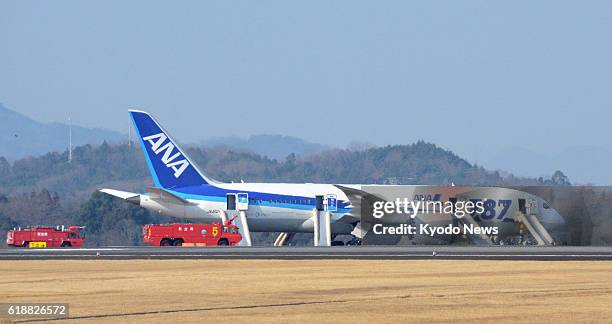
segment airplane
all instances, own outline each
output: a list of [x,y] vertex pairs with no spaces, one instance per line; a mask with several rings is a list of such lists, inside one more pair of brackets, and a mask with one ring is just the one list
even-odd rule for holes
[[207,222],[219,221],[226,212],[228,195],[243,193],[248,194],[248,227],[251,232],[259,232],[310,233],[314,232],[313,211],[317,205],[316,196],[334,196],[336,201],[335,211],[331,217],[331,231],[335,234],[350,234],[359,220],[359,216],[353,215],[351,202],[346,194],[337,186],[329,184],[261,183],[224,183],[214,180],[201,171],[177,144],[167,131],[147,112],[136,110],[128,110],[136,131],[155,186],[145,194],[141,194],[111,189],[101,189],[100,191],[136,204],[153,211],[170,216]]
[[[385,186],[333,184],[295,183],[225,183],[212,179],[199,169],[164,128],[149,113],[138,110],[128,110],[131,118],[155,186],[143,194],[111,189],[100,189],[101,192],[120,198],[155,212],[178,218],[191,219],[203,222],[213,222],[231,218],[228,199],[242,196],[248,199],[247,229],[251,232],[279,232],[289,237],[295,233],[313,233],[316,225],[312,213],[319,208],[321,197],[334,197],[325,202],[333,203],[329,221],[331,237],[341,234],[351,234],[357,241],[364,238],[370,229],[369,224],[361,224],[362,209],[366,211],[368,203],[362,206],[363,202],[381,200]],[[433,196],[444,201],[458,197],[465,200],[487,197],[502,197],[505,191],[512,197],[510,202],[529,199],[543,206],[546,202],[536,196],[510,189],[490,187],[424,186],[402,186],[402,191],[418,200]],[[516,234],[518,230],[514,216],[519,209],[518,202],[510,205],[493,204],[498,214],[508,211],[507,216],[493,218],[487,221],[502,226],[500,237]],[[555,210],[539,208],[537,212],[541,220],[554,226],[564,223],[562,218]],[[420,215],[418,220],[435,225],[445,225],[454,220],[446,215]],[[418,244],[444,244],[449,242],[448,236],[436,238],[423,238]],[[481,220],[487,220],[484,214]]]

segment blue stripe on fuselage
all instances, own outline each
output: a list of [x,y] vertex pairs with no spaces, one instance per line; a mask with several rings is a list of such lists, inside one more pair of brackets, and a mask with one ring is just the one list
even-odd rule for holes
[[[249,205],[256,206],[283,208],[302,210],[311,210],[315,208],[316,202],[315,197],[294,196],[251,191],[247,191],[224,189],[210,185],[176,188],[171,190],[165,189],[182,198],[187,199],[218,202],[226,202],[226,194],[239,193],[248,193],[249,197]],[[350,212],[350,208],[345,208],[351,203],[343,200],[338,202],[338,208],[337,213],[346,213]],[[293,203],[289,201],[298,201],[307,203]]]

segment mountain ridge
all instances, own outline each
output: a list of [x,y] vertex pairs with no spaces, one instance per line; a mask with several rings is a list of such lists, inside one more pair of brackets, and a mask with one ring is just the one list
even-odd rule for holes
[[223,146],[255,153],[260,155],[279,160],[285,158],[292,153],[299,155],[309,155],[332,149],[332,147],[317,143],[312,142],[296,137],[277,134],[262,134],[258,135],[252,135],[245,139],[237,136],[217,137],[206,140],[200,142],[201,146],[215,148],[213,147]]
[[20,113],[10,109],[0,103],[0,155],[10,160],[18,159],[29,156],[36,156],[45,154],[49,152],[60,152],[66,150],[69,145],[69,129],[72,128],[72,140],[73,146],[92,144],[100,144],[105,141],[111,143],[118,143],[127,137],[123,134],[110,130],[99,128],[90,128],[56,122],[46,123],[40,122]]

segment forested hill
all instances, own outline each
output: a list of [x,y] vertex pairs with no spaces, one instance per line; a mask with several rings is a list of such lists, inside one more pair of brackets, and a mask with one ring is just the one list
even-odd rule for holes
[[[188,148],[188,153],[203,172],[220,181],[270,182],[358,183],[389,184],[443,184],[496,185],[527,181],[514,178],[503,178],[496,172],[490,172],[480,167],[474,166],[450,152],[425,142],[418,142],[414,144],[372,148],[362,151],[334,150],[304,157],[290,155],[279,161],[266,158],[253,153],[237,152],[224,148]],[[1,192],[8,194],[44,189],[57,193],[64,199],[80,198],[88,195],[97,188],[109,186],[131,190],[142,190],[151,184],[149,172],[139,146],[104,144],[97,146],[86,145],[74,149],[72,163],[67,163],[67,152],[47,154],[39,157],[20,159],[11,164],[5,158],[0,158],[0,176]]]
[[[144,192],[151,184],[151,178],[139,146],[101,144],[97,146],[86,145],[74,149],[72,163],[67,163],[67,153],[50,153],[37,157],[21,159],[11,163],[0,157],[0,231],[16,226],[75,224],[87,226],[88,245],[140,244],[140,225],[149,222],[165,222],[170,220],[106,195],[95,193],[96,189],[106,187],[138,192]],[[429,143],[418,142],[410,145],[379,147],[361,151],[333,150],[303,157],[291,154],[282,160],[274,160],[251,153],[237,152],[227,149],[188,148],[187,152],[200,168],[210,176],[221,181],[270,182],[289,182],[391,184],[492,185],[515,184],[533,184],[533,180],[502,176],[470,164],[452,153]],[[271,236],[263,236],[269,241]]]

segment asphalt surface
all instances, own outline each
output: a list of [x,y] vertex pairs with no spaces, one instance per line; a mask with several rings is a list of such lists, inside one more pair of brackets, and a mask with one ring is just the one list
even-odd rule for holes
[[108,260],[135,259],[291,259],[297,260],[312,259],[417,259],[495,260],[607,260],[612,261],[612,247],[518,247],[502,246],[488,247],[466,246],[412,246],[408,247],[386,246],[352,246],[348,247],[121,247],[42,249],[11,248],[5,249],[0,249],[0,260],[29,260],[104,259]]

